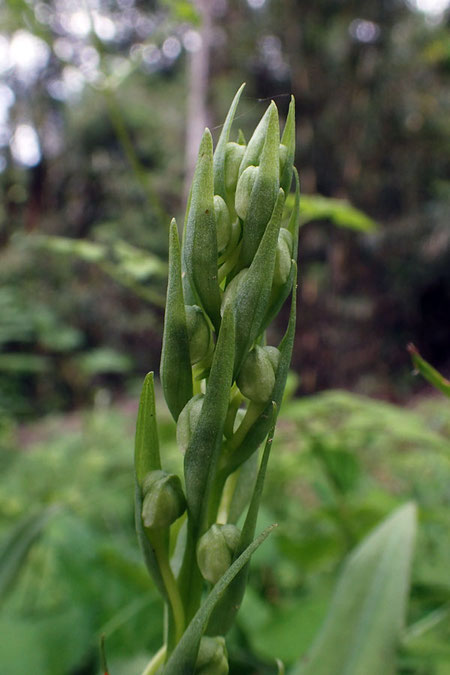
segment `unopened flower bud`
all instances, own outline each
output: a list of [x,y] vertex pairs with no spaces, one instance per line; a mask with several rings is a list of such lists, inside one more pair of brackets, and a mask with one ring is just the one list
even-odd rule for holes
[[240,144],[233,142],[228,142],[226,146],[225,155],[225,186],[228,194],[230,195],[234,193],[237,184],[239,169],[245,150],[245,145]]
[[292,264],[292,254],[293,242],[291,233],[286,228],[281,228],[279,234],[278,238],[274,269],[273,284],[277,286],[283,285],[288,279]]
[[235,208],[238,215],[242,220],[246,219],[250,202],[251,193],[259,171],[258,167],[251,165],[244,170],[239,179],[236,187],[235,202]]
[[145,477],[143,483],[143,493],[144,497],[142,507],[142,519],[145,526],[149,528],[157,528],[168,527],[183,514],[186,508],[186,501],[180,480],[178,476],[161,470],[156,470],[148,473]]
[[224,306],[229,302],[233,303],[236,294],[240,284],[244,279],[248,272],[248,268],[244,268],[233,278],[226,288],[222,299],[221,308],[221,314],[223,314]]
[[211,637],[207,636],[203,636],[201,640],[195,668],[194,675],[227,675],[229,671],[228,658],[225,642],[225,638],[221,636]]
[[279,147],[279,152],[280,172],[280,176],[282,175],[284,167],[285,166],[288,155],[288,148],[285,144],[280,144]]
[[177,423],[176,435],[178,447],[184,455],[188,446],[194,430],[199,420],[203,404],[204,396],[203,394],[197,394],[189,400],[180,413]]
[[227,246],[231,236],[231,220],[228,208],[223,198],[219,195],[214,195],[214,208],[217,237],[217,246],[219,255]]
[[204,578],[214,585],[222,576],[230,566],[240,538],[240,531],[235,525],[229,524],[214,524],[200,539],[197,545],[197,560],[199,568]]
[[200,307],[196,305],[188,305],[185,307],[186,313],[186,318],[189,341],[189,348],[191,364],[197,363],[206,357],[210,352],[213,347],[213,341],[211,329]]
[[[274,387],[276,367],[274,367],[275,359],[273,351],[268,353],[267,348],[256,346],[248,354],[243,363],[236,382],[242,394],[246,397],[255,402],[262,403],[269,401]],[[271,348],[272,350],[277,348]]]

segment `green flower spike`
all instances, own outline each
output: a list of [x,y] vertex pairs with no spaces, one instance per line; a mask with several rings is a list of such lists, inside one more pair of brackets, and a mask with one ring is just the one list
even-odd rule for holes
[[[258,510],[278,411],[281,404],[293,348],[296,312],[296,263],[300,192],[298,177],[293,167],[295,148],[295,111],[292,99],[281,140],[277,107],[271,102],[247,144],[240,131],[237,142],[230,140],[231,128],[243,87],[236,94],[225,121],[214,153],[211,132],[204,130],[188,203],[181,250],[175,220],[171,223],[169,241],[169,271],[160,374],[164,398],[176,423],[176,441],[183,455],[183,475],[166,472],[166,448],[159,449],[152,375],[147,376],[140,403],[136,439],[136,529],[147,566],[166,604],[165,643],[143,672],[162,675],[227,675],[228,665],[224,636],[232,625],[244,595],[250,558],[272,528],[255,537]],[[290,295],[291,303],[288,325],[279,346],[266,346],[266,329]],[[295,204],[289,214],[285,203],[295,174]],[[263,455],[257,451],[265,441]],[[234,525],[242,521],[242,532]]]

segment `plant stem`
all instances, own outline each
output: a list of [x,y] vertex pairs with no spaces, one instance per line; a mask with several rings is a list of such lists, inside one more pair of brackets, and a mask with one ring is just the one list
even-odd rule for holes
[[151,543],[154,548],[159,567],[167,592],[173,615],[175,626],[175,633],[176,643],[180,640],[185,628],[185,623],[184,610],[177,584],[171,568],[164,540],[162,534],[157,530],[151,530],[150,535]]
[[237,430],[226,444],[225,449],[226,456],[229,458],[240,446],[244,440],[246,435],[252,426],[261,414],[267,404],[263,403],[257,403],[250,401],[247,410],[243,419]]
[[143,675],[152,675],[156,674],[159,668],[163,664],[166,654],[166,647],[164,644],[153,657],[146,667],[142,674]]
[[223,524],[227,523],[229,510],[236,486],[238,475],[238,471],[236,471],[229,476],[225,484],[224,488],[222,492],[222,496],[219,507],[216,519],[217,523]]

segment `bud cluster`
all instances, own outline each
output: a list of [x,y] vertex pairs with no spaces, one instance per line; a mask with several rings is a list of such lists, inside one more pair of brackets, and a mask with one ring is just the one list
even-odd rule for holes
[[[247,144],[241,131],[236,141],[230,140],[230,130],[242,90],[241,86],[231,106],[214,153],[210,130],[203,134],[187,210],[181,247],[175,220],[171,222],[169,244],[169,273],[160,374],[164,397],[177,426],[177,443],[184,456],[184,489],[179,477],[161,470],[152,389],[144,390],[136,438],[136,462],[138,518],[137,525],[149,569],[171,608],[168,617],[167,654],[176,649],[163,671],[171,674],[179,666],[183,640],[176,646],[190,619],[202,612],[201,603],[204,582],[219,586],[252,545],[267,456],[258,470],[257,451],[273,426],[285,386],[291,356],[295,326],[295,289],[299,199],[299,180],[293,165],[295,150],[295,113],[292,99],[281,139],[277,108],[272,101]],[[241,572],[210,614],[206,637],[199,635],[197,659],[193,673],[228,673],[226,650],[222,636],[232,622],[245,590],[245,575]],[[289,323],[284,337],[278,347],[266,345],[265,331],[293,290]],[[176,575],[168,560],[169,535],[175,529],[178,565]],[[234,525],[245,508],[249,507],[242,532]],[[286,197],[295,175],[295,196],[286,209]],[[183,515],[186,527],[169,529]]]

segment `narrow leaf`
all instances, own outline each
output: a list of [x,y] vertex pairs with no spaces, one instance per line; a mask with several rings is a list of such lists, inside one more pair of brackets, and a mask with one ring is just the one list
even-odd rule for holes
[[267,130],[272,112],[271,113],[272,105],[269,105],[260,121],[254,131],[247,145],[239,170],[239,177],[247,167],[251,165],[255,166],[259,165],[260,157],[267,134]]
[[272,400],[276,404],[278,410],[280,409],[291,359],[295,335],[296,315],[296,273],[294,276],[290,315],[288,325],[284,336],[279,346],[280,356],[279,364],[277,370],[274,388],[272,395],[272,399],[267,405],[258,419],[248,432],[245,437],[241,445],[236,449],[231,457],[227,460],[226,469],[227,474],[232,473],[253,454],[263,441],[269,430],[272,418]]
[[280,143],[287,147],[287,154],[284,167],[280,179],[280,187],[288,194],[291,187],[293,168],[293,164],[295,157],[295,100],[293,96],[291,98],[288,114]]
[[204,524],[210,491],[215,472],[218,455],[222,441],[223,430],[229,403],[229,394],[232,382],[235,337],[234,320],[231,308],[227,308],[224,314],[215,351],[200,418],[185,454],[184,468],[185,472],[186,492],[189,514],[196,524],[196,528],[201,528]]
[[[231,627],[242,602],[246,587],[249,568],[247,563],[230,584],[224,594],[221,600],[217,605],[211,617],[207,631],[209,635],[226,634]],[[261,500],[266,471],[274,435],[277,413],[276,405],[272,404],[271,426],[268,435],[252,497],[243,526],[240,539],[235,554],[235,560],[248,546],[254,537],[258,513]]]
[[416,508],[412,502],[399,508],[368,535],[350,556],[342,572],[325,622],[309,653],[295,671],[295,675],[337,675],[392,675],[395,671],[395,653],[403,628],[409,588],[409,579],[416,528]]
[[248,267],[253,259],[275,206],[279,189],[279,147],[280,141],[279,134],[278,111],[273,101],[269,107],[268,124],[263,148],[260,157],[258,174],[251,192],[248,213],[243,226],[243,235],[240,256],[240,268]]
[[243,83],[238,90],[231,105],[224,123],[222,129],[214,154],[213,162],[214,178],[214,194],[220,195],[225,201],[227,200],[225,184],[225,155],[226,145],[229,139],[230,132],[240,98],[246,83]]
[[11,590],[16,579],[26,562],[29,552],[42,533],[54,509],[50,507],[37,513],[25,517],[16,524],[11,527],[0,547],[0,602],[6,597],[7,593]]
[[176,421],[181,411],[193,394],[192,385],[192,373],[190,361],[189,345],[182,285],[180,249],[176,222],[173,218],[170,226],[169,245],[169,273],[161,360],[160,374],[164,395],[170,411]]
[[192,185],[189,210],[186,223],[183,255],[184,265],[188,275],[190,284],[197,300],[211,320],[217,332],[220,326],[220,309],[221,299],[217,276],[217,240],[214,210],[213,145],[210,130],[206,129],[201,142],[197,164]]
[[377,227],[377,223],[360,210],[352,206],[348,201],[339,199],[328,198],[321,195],[303,195],[302,200],[300,214],[300,221],[302,225],[313,220],[329,220],[336,225],[342,227],[364,232],[373,232]]
[[204,602],[191,621],[177,646],[168,661],[163,671],[164,675],[193,675],[201,638],[205,630],[212,611],[230,583],[250,559],[252,555],[277,525],[272,525],[261,533],[230,567],[215,585]]
[[135,473],[138,484],[141,488],[146,474],[151,471],[161,469],[158,435],[156,421],[156,417],[154,387],[154,377],[153,372],[149,372],[145,378],[141,394],[136,427],[135,444]]
[[423,377],[434,387],[450,398],[450,381],[446,378],[430,364],[422,358],[416,347],[411,342],[407,348],[411,356],[413,363],[415,369],[422,374]]
[[271,218],[257,251],[245,277],[240,284],[233,300],[236,322],[236,345],[235,376],[237,375],[244,359],[246,354],[261,331],[264,318],[266,314],[270,297],[278,236],[284,203],[284,192],[280,190]]

